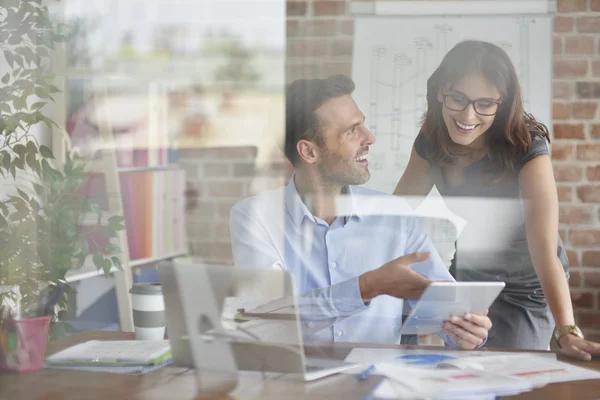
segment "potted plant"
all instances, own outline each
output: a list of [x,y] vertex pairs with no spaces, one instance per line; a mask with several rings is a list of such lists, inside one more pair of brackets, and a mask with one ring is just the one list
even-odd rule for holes
[[[46,63],[56,43],[64,41],[65,37],[60,31],[65,27],[55,24],[50,18],[48,9],[37,0],[3,0],[0,4],[0,48],[9,70],[0,77],[0,173],[10,191],[0,196],[0,287],[18,287],[20,294],[20,307],[23,311],[37,302],[42,289],[65,283],[65,275],[74,268],[79,268],[88,260],[92,260],[95,266],[106,274],[114,267],[123,270],[118,255],[121,249],[110,241],[123,228],[124,217],[119,216],[103,217],[99,198],[86,196],[81,187],[85,178],[85,161],[73,154],[67,154],[65,163],[58,163],[49,148],[40,144],[31,129],[43,124],[49,129],[57,125],[43,113],[44,107],[55,99],[51,96],[59,91],[52,83],[53,77]],[[53,336],[60,336],[66,327],[62,323],[68,316],[68,294],[74,291],[69,286],[59,303],[59,312],[53,316]],[[0,291],[0,305],[7,297],[17,302],[14,291]],[[91,247],[97,237],[109,239]],[[86,229],[81,228],[91,217],[94,223]]]

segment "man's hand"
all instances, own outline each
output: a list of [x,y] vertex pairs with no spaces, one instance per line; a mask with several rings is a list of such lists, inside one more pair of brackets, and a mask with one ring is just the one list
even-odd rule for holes
[[398,298],[405,299],[416,299],[420,297],[431,281],[419,274],[409,269],[411,264],[424,261],[429,258],[430,252],[408,254],[391,261],[376,269],[363,274],[359,278],[359,284],[361,293],[363,300],[368,301],[377,296],[384,294]]
[[459,344],[462,349],[471,350],[476,348],[484,343],[492,326],[492,322],[487,316],[488,312],[487,311],[482,315],[467,313],[464,317],[453,316],[449,321],[445,321],[443,332],[453,339]]
[[582,339],[575,335],[570,334],[566,334],[559,339],[561,354],[571,357],[586,361],[591,360],[591,357],[600,355],[600,344]]

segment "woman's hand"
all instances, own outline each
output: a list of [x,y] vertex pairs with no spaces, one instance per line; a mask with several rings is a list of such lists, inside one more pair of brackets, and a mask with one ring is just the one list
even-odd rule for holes
[[564,355],[586,361],[591,360],[591,356],[600,356],[600,344],[585,340],[573,334],[566,334],[559,339],[560,353]]
[[471,350],[477,348],[485,343],[488,336],[488,333],[492,326],[492,321],[487,317],[488,311],[481,315],[472,313],[468,313],[462,318],[454,315],[449,321],[445,321],[443,332],[446,334],[459,344],[462,349]]

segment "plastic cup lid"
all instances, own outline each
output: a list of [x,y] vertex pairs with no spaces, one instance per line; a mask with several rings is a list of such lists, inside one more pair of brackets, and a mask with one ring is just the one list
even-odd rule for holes
[[136,294],[155,295],[162,294],[162,285],[158,282],[149,282],[147,283],[134,283],[132,287],[128,292],[132,294]]

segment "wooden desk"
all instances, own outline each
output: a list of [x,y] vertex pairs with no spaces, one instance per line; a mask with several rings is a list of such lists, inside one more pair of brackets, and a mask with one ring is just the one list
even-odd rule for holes
[[[0,399],[38,399],[42,400],[65,399],[145,399],[195,399],[195,380],[193,372],[174,366],[170,366],[145,375],[138,376],[45,369],[28,374],[0,373]],[[219,399],[284,399],[288,400],[303,399],[363,399],[382,378],[374,375],[363,381],[356,380],[354,376],[341,374],[308,383],[284,379],[263,381],[259,373],[243,373],[237,389],[230,395]],[[547,400],[558,399],[597,399],[600,395],[600,380],[554,384],[521,395],[514,398]],[[89,340],[124,340],[133,338],[132,333],[123,333],[90,331],[71,336],[49,344],[47,353],[51,354],[74,344]],[[343,359],[355,345],[347,344],[336,344],[318,348],[307,347],[307,353],[324,352],[333,358]],[[600,359],[589,362],[573,362],[573,364],[600,370]],[[361,347],[389,347],[374,345],[361,345]]]

